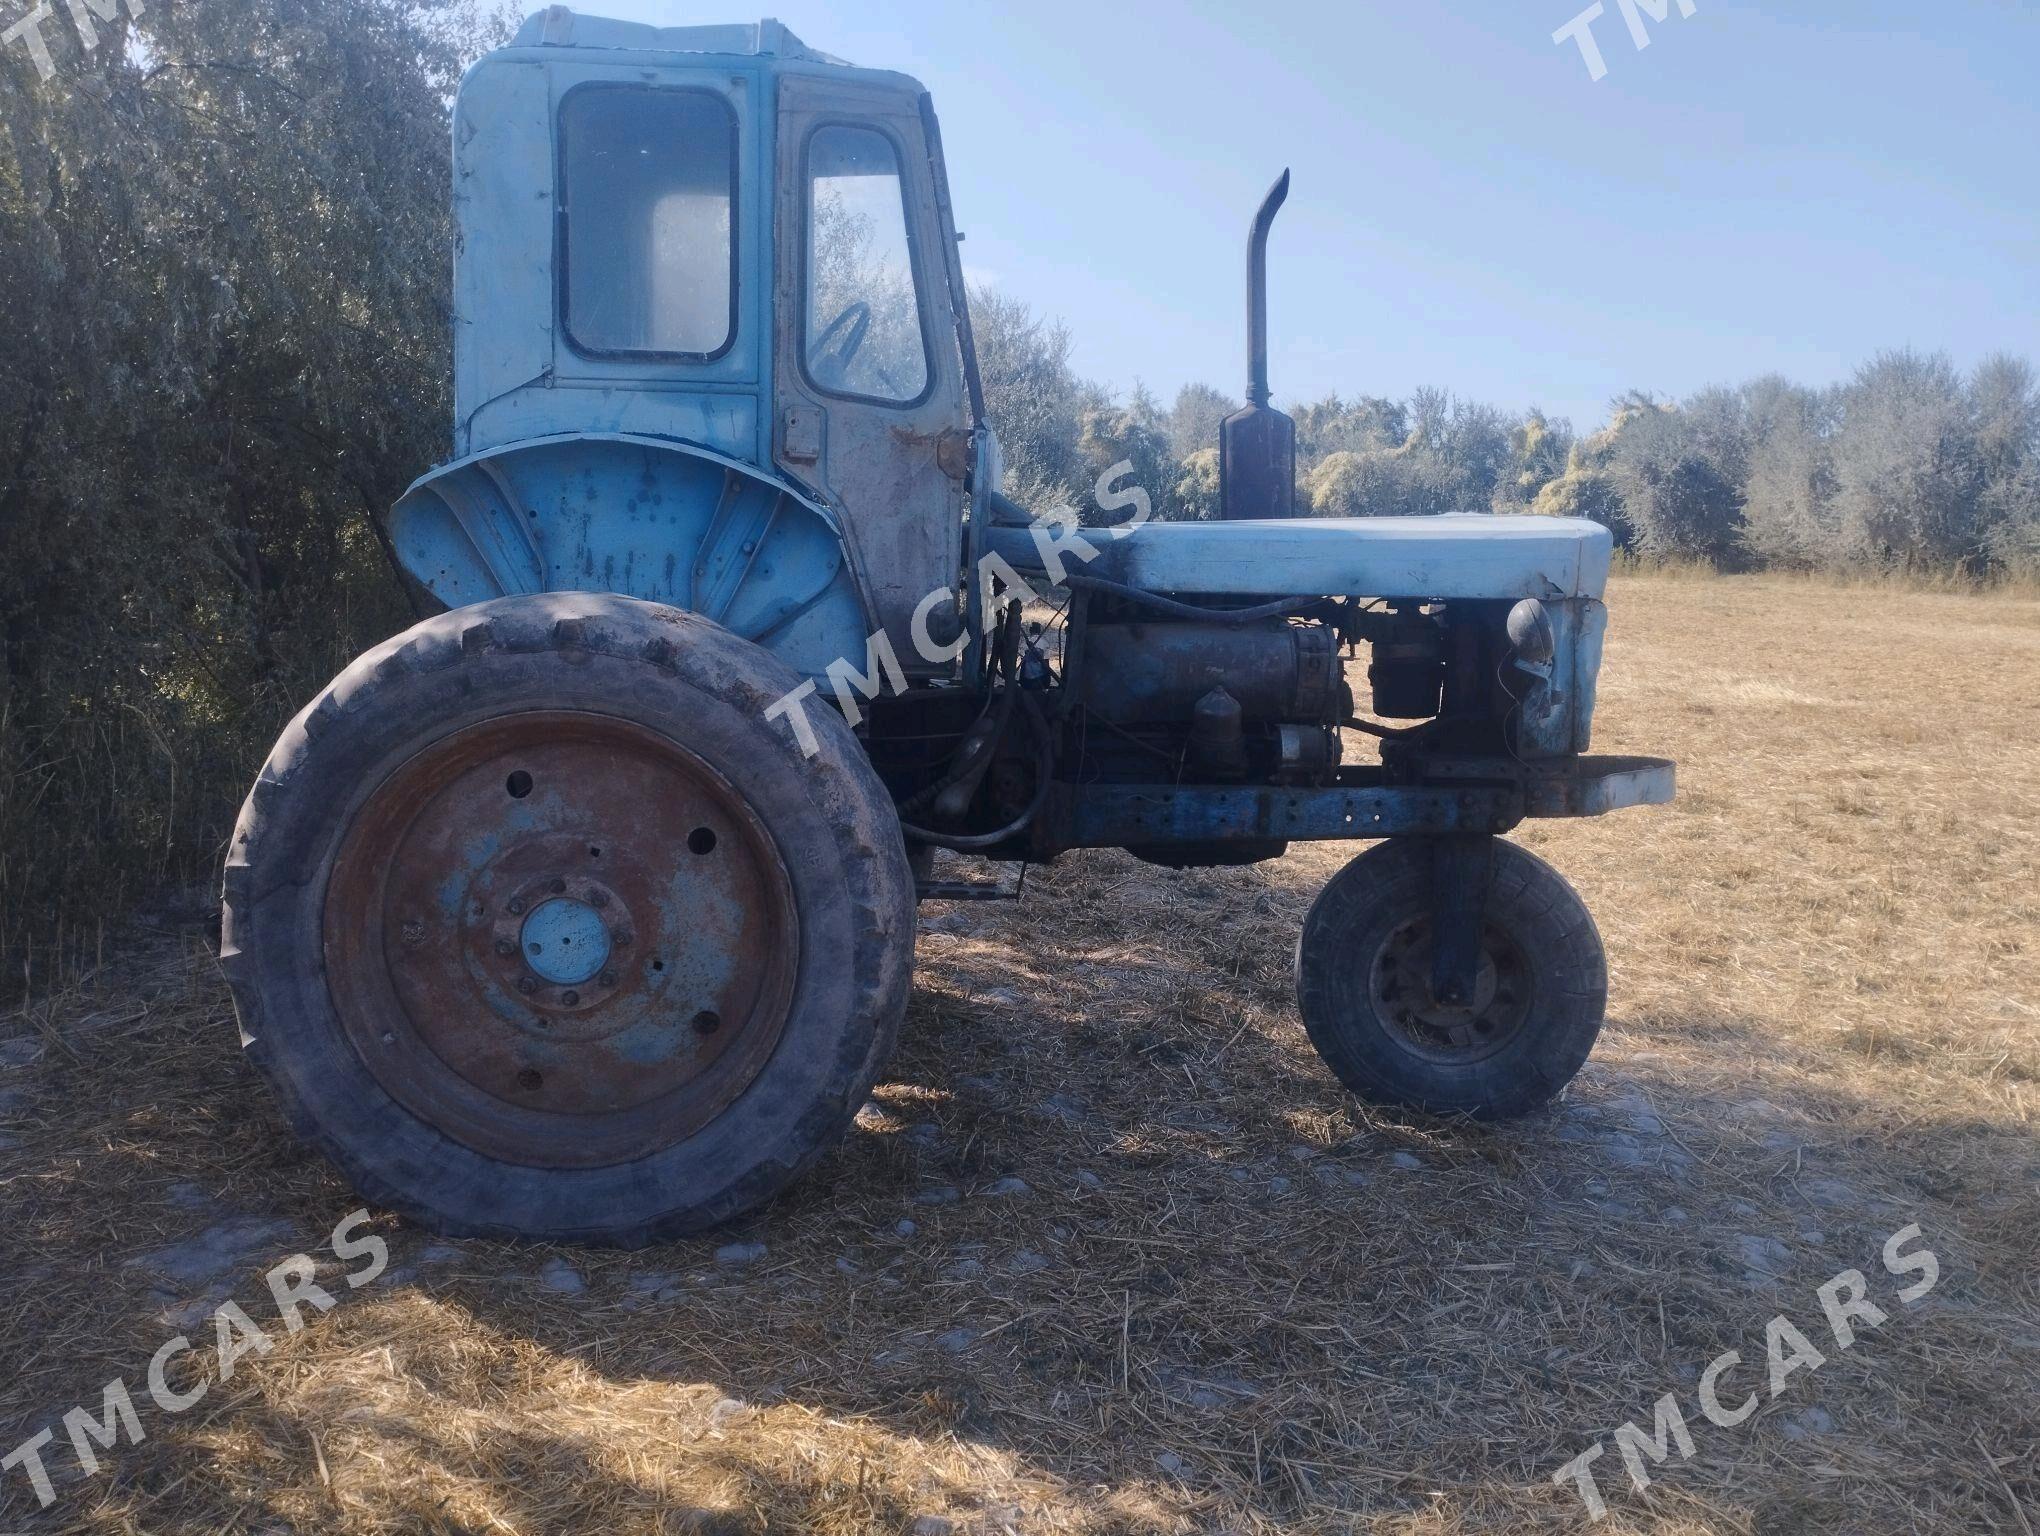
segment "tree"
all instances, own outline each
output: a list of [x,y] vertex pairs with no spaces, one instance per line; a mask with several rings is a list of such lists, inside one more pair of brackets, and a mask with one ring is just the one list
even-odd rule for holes
[[1609,527],[1619,548],[1633,548],[1637,540],[1613,468],[1617,447],[1626,431],[1641,420],[1664,409],[1649,394],[1633,390],[1611,402],[1609,423],[1599,432],[1575,442],[1569,450],[1564,474],[1544,485],[1529,510],[1539,515],[1588,518]]
[[1832,440],[1839,412],[1834,392],[1806,390],[1773,375],[1745,386],[1744,393],[1752,440],[1744,502],[1742,543],[1756,563],[1803,569],[1820,567],[1837,560],[1841,535],[1834,505],[1835,487]]
[[1175,515],[1181,520],[1215,520],[1222,512],[1219,451],[1215,446],[1198,450],[1182,461],[1175,489]]
[[1166,426],[1171,452],[1178,461],[1185,464],[1196,455],[1206,450],[1216,450],[1219,439],[1219,425],[1225,417],[1240,409],[1240,403],[1208,384],[1190,383],[1181,388],[1168,415]]
[[1441,511],[1487,510],[1507,470],[1511,451],[1511,433],[1505,415],[1491,406],[1454,397],[1444,390],[1426,388],[1415,391],[1407,408],[1412,427],[1405,448],[1436,462],[1430,476],[1441,488]]
[[1981,495],[1986,552],[1994,563],[2023,575],[2040,574],[2040,391],[2036,391],[2032,367],[2024,360],[2001,354],[1986,359],[1971,378],[1970,391],[1983,484]]
[[1319,462],[1304,482],[1305,497],[1312,511],[1323,516],[1421,516],[1456,510],[1457,482],[1449,464],[1438,455],[1408,444],[1391,450],[1367,452],[1336,451]]
[[[1307,427],[1315,446],[1344,442],[1359,446],[1334,448],[1309,463],[1302,475],[1303,500],[1319,515],[1354,516],[1421,515],[1486,509],[1508,460],[1509,436],[1503,416],[1492,408],[1456,399],[1442,390],[1418,390],[1407,405],[1366,398],[1351,408],[1333,398],[1304,408],[1298,435]],[[1400,441],[1388,442],[1386,433],[1395,426],[1405,429]]]
[[1069,364],[1070,337],[1065,325],[1038,317],[1026,304],[982,285],[972,290],[970,304],[988,415],[998,435],[1006,466],[1006,493],[1038,514],[1061,505],[1080,505],[1090,494],[1079,444],[1084,410],[1101,404],[1097,391],[1078,380]]
[[1402,445],[1409,433],[1407,413],[1399,403],[1378,397],[1362,397],[1349,405],[1334,394],[1299,407],[1293,413],[1297,428],[1299,474],[1306,477],[1324,457],[1334,453],[1387,451]]
[[1078,449],[1083,468],[1082,496],[1071,499],[1085,525],[1124,521],[1128,514],[1121,512],[1108,516],[1097,504],[1094,492],[1098,481],[1122,463],[1132,466],[1119,477],[1123,486],[1137,487],[1148,494],[1152,517],[1167,520],[1178,516],[1176,489],[1180,474],[1158,416],[1143,392],[1138,392],[1126,408],[1105,403],[1091,406],[1083,411]]
[[1988,530],[1983,504],[1986,474],[1970,397],[1947,357],[1906,351],[1886,352],[1860,370],[1844,394],[1841,426],[1834,439],[1835,505],[1842,557],[1855,561],[1915,568],[1956,566],[1984,556]]
[[1988,358],[1974,371],[1968,387],[1979,463],[1986,486],[2015,479],[2040,452],[2040,395],[2031,365],[2024,359],[2001,353]]
[[256,763],[295,706],[357,652],[403,623],[407,611],[384,560],[374,515],[447,446],[451,221],[447,109],[463,64],[502,29],[469,13],[419,10],[398,0],[210,0],[98,21],[99,47],[86,53],[48,21],[58,74],[43,82],[20,47],[0,51],[0,263],[11,289],[0,318],[0,839],[0,946],[15,947],[62,921],[107,911],[144,886],[210,866]]
[[1509,432],[1508,465],[1495,487],[1491,505],[1496,512],[1524,512],[1533,506],[1543,488],[1563,475],[1575,438],[1569,421],[1550,421],[1540,409],[1532,407],[1523,422]]
[[1720,566],[1736,563],[1742,550],[1743,484],[1747,476],[1748,442],[1739,395],[1727,389],[1710,389],[1678,407],[1640,411],[1619,431],[1609,468],[1639,549],[1652,556],[1703,560]]
[[1590,519],[1609,528],[1618,547],[1632,548],[1635,534],[1628,521],[1621,496],[1612,474],[1603,466],[1596,465],[1577,443],[1563,475],[1546,484],[1529,510],[1538,515]]

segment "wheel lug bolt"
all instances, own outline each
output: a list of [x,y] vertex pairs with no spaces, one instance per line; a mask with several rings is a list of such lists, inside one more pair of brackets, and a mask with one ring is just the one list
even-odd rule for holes
[[600,976],[600,985],[607,988],[616,986],[616,978],[613,973],[605,972]]
[[516,946],[510,939],[499,939],[496,943],[495,948],[497,955],[504,957],[510,957],[516,955]]
[[520,898],[512,898],[507,905],[507,910],[513,915],[521,915],[525,909],[525,902]]
[[605,908],[609,903],[609,898],[606,893],[598,891],[590,893],[589,900],[590,905],[597,909]]
[[565,881],[557,878],[552,884],[550,888],[553,894],[563,894],[566,889]]
[[572,1006],[577,1005],[580,1000],[578,992],[570,990],[563,994],[562,1002],[568,1006]]
[[520,993],[528,995],[534,993],[537,989],[537,983],[531,976],[520,977],[517,983],[517,987]]
[[634,935],[629,929],[618,929],[612,936],[615,943],[620,947],[626,947],[633,943]]

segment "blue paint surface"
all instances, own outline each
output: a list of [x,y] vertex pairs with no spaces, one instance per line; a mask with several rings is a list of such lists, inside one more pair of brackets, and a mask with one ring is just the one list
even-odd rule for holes
[[799,672],[819,677],[838,656],[861,656],[870,626],[830,513],[772,474],[694,445],[638,437],[570,435],[511,445],[450,464],[421,479],[398,503],[390,519],[391,538],[408,573],[450,608],[508,595],[565,590],[613,591],[701,614],[777,653]]

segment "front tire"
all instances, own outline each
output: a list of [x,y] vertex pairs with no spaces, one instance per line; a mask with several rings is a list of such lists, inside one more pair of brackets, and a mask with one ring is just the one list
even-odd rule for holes
[[724,1222],[770,1199],[837,1142],[890,1052],[908,995],[914,927],[913,886],[895,813],[860,746],[830,709],[808,711],[822,750],[811,760],[763,711],[800,681],[771,654],[694,615],[608,594],[561,593],[502,599],[430,618],[357,660],[286,729],[242,810],[226,867],[223,955],[249,1055],[277,1088],[294,1126],[372,1198],[440,1232],[637,1245]]
[[1333,878],[1310,910],[1298,944],[1296,975],[1300,1009],[1312,1045],[1350,1091],[1373,1103],[1487,1119],[1526,1114],[1553,1099],[1584,1065],[1601,1027],[1606,1003],[1605,954],[1592,918],[1568,882],[1545,862],[1512,843],[1497,840],[1483,921],[1479,981],[1471,1004],[1454,1008],[1436,1003],[1430,988],[1431,859],[1420,839],[1395,839],[1368,850]]

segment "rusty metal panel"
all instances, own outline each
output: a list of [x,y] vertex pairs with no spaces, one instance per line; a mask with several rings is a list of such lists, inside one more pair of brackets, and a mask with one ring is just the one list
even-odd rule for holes
[[378,787],[350,826],[335,860],[323,912],[324,949],[342,1024],[365,1064],[394,1098],[465,1145],[516,1164],[561,1168],[609,1166],[673,1143],[709,1121],[749,1085],[780,1040],[793,990],[798,921],[784,860],[743,797],[710,765],[656,732],[612,717],[555,710],[500,716],[433,743]]
[[1522,796],[1515,788],[1486,785],[1446,788],[1403,786],[1309,788],[1089,785],[1076,788],[1068,809],[1067,834],[1057,840],[1065,847],[1149,847],[1234,841],[1368,840],[1395,836],[1503,832],[1522,819]]
[[[943,449],[969,430],[948,288],[949,274],[917,89],[825,74],[785,73],[778,79],[775,296],[778,319],[774,371],[775,457],[786,473],[840,513],[858,582],[908,673],[949,673],[953,664],[925,661],[912,643],[910,624],[915,607],[928,593],[955,586],[961,574],[962,476],[944,468]],[[826,391],[815,383],[805,366],[808,196],[806,157],[811,132],[837,122],[878,128],[894,143],[902,173],[911,260],[929,366],[928,387],[919,400],[897,405]]]
[[1116,723],[1156,722],[1179,723],[1189,718],[1199,699],[1215,688],[1224,688],[1251,720],[1334,721],[1341,717],[1342,666],[1334,632],[1324,626],[1274,622],[1261,626],[1138,622],[1092,624],[1086,635],[1079,687],[1085,704]]

